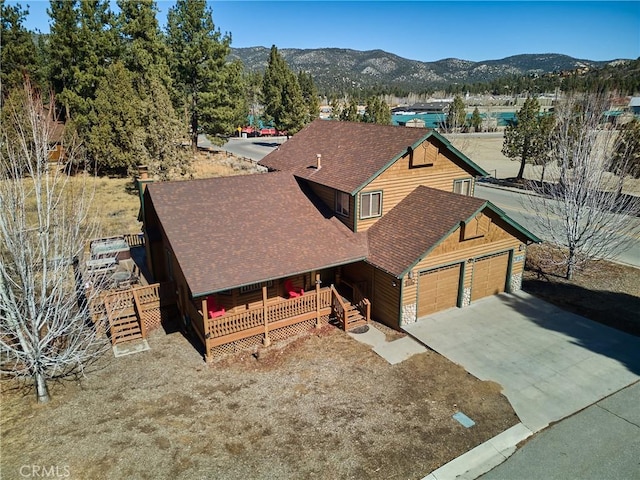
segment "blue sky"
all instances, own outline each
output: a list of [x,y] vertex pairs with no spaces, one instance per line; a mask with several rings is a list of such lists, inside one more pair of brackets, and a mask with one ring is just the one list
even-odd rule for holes
[[[215,25],[222,31],[231,33],[233,47],[270,46],[274,44],[279,48],[310,48],[333,47],[366,50],[381,49],[413,60],[432,61],[450,57],[475,61],[497,59],[524,53],[559,53],[590,60],[606,60],[640,57],[640,1],[572,1],[564,2],[542,1],[360,1],[209,1]],[[8,1],[30,6],[26,24],[27,28],[47,32],[49,28],[46,10],[50,2],[42,0]],[[167,11],[175,2],[158,0],[159,22],[164,27]]]

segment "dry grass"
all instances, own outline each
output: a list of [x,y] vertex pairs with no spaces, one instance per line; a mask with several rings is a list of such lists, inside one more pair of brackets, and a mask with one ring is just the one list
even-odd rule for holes
[[523,289],[549,302],[603,324],[640,336],[640,281],[640,271],[636,268],[602,260],[590,262],[586,268],[576,273],[571,283],[564,278],[564,269],[550,262],[551,254],[545,244],[529,246],[527,257],[527,268],[524,276]]
[[[99,370],[91,372],[85,380],[54,385],[52,403],[39,407],[23,390],[6,391],[9,384],[4,384],[2,408],[2,478],[18,478],[21,465],[55,465],[69,469],[71,479],[190,479],[213,478],[236,479],[339,478],[396,479],[419,478],[516,423],[518,419],[496,383],[480,381],[434,352],[425,352],[392,367],[369,348],[329,325],[283,346],[277,344],[258,355],[237,355],[207,367],[196,350],[180,333],[166,334],[160,331],[150,337],[151,351],[116,359],[107,358]],[[468,430],[456,422],[451,416],[460,409],[477,423]]]
[[[93,215],[100,217],[101,236],[109,236],[127,233],[141,232],[141,223],[137,221],[140,204],[137,187],[131,178],[118,178],[100,177],[95,180],[95,193],[92,209]],[[255,163],[237,158],[223,153],[201,153],[195,158],[188,176],[177,178],[173,180],[184,180],[194,178],[206,178],[255,173],[258,169]]]

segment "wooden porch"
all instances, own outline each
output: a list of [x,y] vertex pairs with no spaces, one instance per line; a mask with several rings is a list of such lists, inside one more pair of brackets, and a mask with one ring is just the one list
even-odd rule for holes
[[268,346],[272,340],[280,340],[300,333],[314,327],[318,328],[329,322],[330,317],[334,317],[341,329],[348,330],[367,324],[370,319],[370,302],[363,297],[353,304],[341,296],[333,285],[323,288],[317,281],[315,290],[306,292],[294,298],[274,297],[268,298],[266,286],[262,287],[262,301],[238,312],[227,312],[214,318],[208,318],[207,297],[196,300],[199,304],[187,302],[192,326],[205,347],[205,356],[208,362],[217,356],[261,345]]

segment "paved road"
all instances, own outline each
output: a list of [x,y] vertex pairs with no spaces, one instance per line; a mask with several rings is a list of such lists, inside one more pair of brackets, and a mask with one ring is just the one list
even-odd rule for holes
[[[551,240],[545,231],[537,224],[536,215],[529,211],[524,200],[525,194],[514,191],[489,186],[478,183],[475,189],[475,196],[490,201],[503,210],[513,219],[522,225],[536,235],[545,240]],[[630,221],[635,225],[636,231],[635,236],[622,235],[622,238],[631,242],[627,250],[616,253],[613,257],[614,260],[640,268],[640,219],[631,217]]]
[[[248,158],[255,161],[259,161],[265,156],[276,148],[282,143],[286,141],[286,137],[253,137],[251,138],[231,138],[219,149],[227,151],[241,157]],[[204,135],[200,135],[198,142],[199,146],[204,147],[212,146],[210,142]]]
[[535,436],[505,462],[481,477],[482,480],[512,480],[525,479],[529,480],[612,479],[628,480],[640,478],[640,408],[637,403],[640,396],[640,383],[636,383],[593,405],[573,416],[560,422]]

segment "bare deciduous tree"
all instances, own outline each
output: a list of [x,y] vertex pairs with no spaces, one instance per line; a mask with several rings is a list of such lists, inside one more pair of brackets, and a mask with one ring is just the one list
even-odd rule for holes
[[555,126],[551,134],[551,162],[547,168],[548,177],[558,183],[548,184],[531,184],[538,195],[530,196],[527,204],[535,213],[540,228],[555,246],[559,247],[562,265],[566,268],[566,278],[571,280],[576,270],[589,260],[596,258],[608,258],[628,247],[639,227],[637,216],[640,212],[640,199],[636,197],[619,197],[616,187],[618,182],[608,173],[621,135],[603,123],[603,114],[606,110],[606,99],[601,96],[589,95],[582,97],[570,97],[556,108]]
[[92,221],[87,217],[92,190],[81,174],[72,179],[56,165],[49,166],[48,157],[53,123],[44,107],[40,95],[26,82],[21,102],[13,101],[4,104],[0,153],[0,370],[4,376],[32,379],[40,402],[49,401],[48,383],[49,379],[82,373],[88,363],[105,351],[105,339],[98,336],[89,316],[88,304],[91,298],[85,298],[80,268],[86,243],[92,232]]

